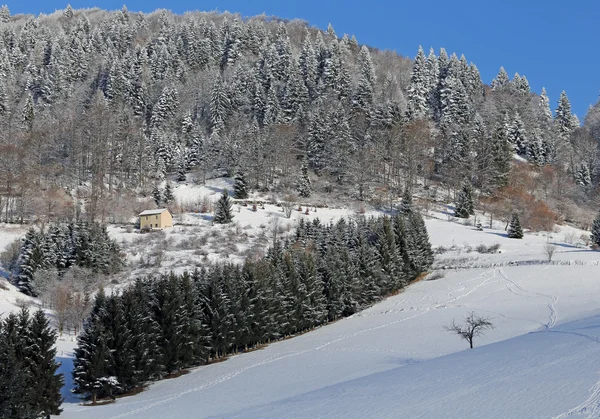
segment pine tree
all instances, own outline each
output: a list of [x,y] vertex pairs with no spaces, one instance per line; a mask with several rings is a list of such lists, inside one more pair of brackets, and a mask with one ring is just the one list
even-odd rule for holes
[[559,138],[564,141],[567,141],[569,136],[574,130],[576,127],[571,110],[571,106],[568,98],[565,92],[566,91],[562,91],[560,97],[557,108],[555,112],[554,124],[555,124]]
[[358,60],[359,72],[359,76],[357,90],[355,100],[355,104],[361,109],[368,112],[371,108],[374,100],[375,76],[375,72],[369,51],[367,47],[363,45],[360,51]]
[[298,180],[297,189],[300,196],[305,198],[310,197],[311,193],[311,183],[310,179],[308,175],[308,164],[305,158],[301,167],[301,174]]
[[25,132],[29,132],[33,129],[34,119],[34,103],[32,95],[28,94],[24,105],[22,109],[21,118],[21,124],[22,128]]
[[581,164],[579,168],[575,173],[574,175],[575,181],[577,185],[585,187],[591,185],[591,176],[590,171],[587,165],[588,164]]
[[539,117],[540,123],[542,128],[546,128],[552,123],[553,117],[552,112],[550,108],[550,102],[546,92],[546,88],[542,88],[539,100],[538,107]]
[[514,151],[518,154],[522,156],[526,156],[529,144],[526,131],[522,120],[519,114],[516,113],[507,133],[509,142],[512,146]]
[[10,13],[9,9],[7,5],[2,5],[0,8],[0,22],[4,23],[8,23],[10,20]]
[[522,239],[523,237],[523,229],[522,229],[518,215],[514,212],[511,216],[509,224],[507,234],[508,232],[508,237],[511,238]]
[[508,176],[510,169],[510,164],[511,154],[510,147],[507,137],[505,125],[497,123],[492,134],[492,184],[496,187],[501,187],[506,185],[508,181]]
[[63,16],[68,19],[74,18],[73,17],[73,10],[70,4],[68,4],[66,8],[63,12]]
[[74,386],[73,393],[78,394],[87,395],[91,396],[92,404],[96,404],[97,398],[112,394],[115,389],[120,386],[115,377],[110,375],[110,371],[112,367],[112,354],[108,346],[108,341],[109,337],[108,332],[98,317],[104,308],[97,297],[92,315],[85,326],[83,331],[78,338],[78,346],[75,350],[74,368],[72,373]]
[[172,189],[172,185],[170,181],[167,181],[165,186],[164,195],[164,201],[167,205],[173,202],[175,198],[174,197],[173,191]]
[[61,413],[60,406],[62,402],[61,389],[63,385],[63,374],[56,373],[60,365],[55,359],[56,353],[55,343],[57,336],[56,331],[50,327],[49,322],[42,310],[37,310],[32,318],[30,331],[31,347],[26,365],[32,381],[35,385],[35,389],[32,389],[32,399],[33,410],[44,416],[57,415]]
[[404,192],[400,206],[399,211],[400,214],[406,215],[412,212],[413,208],[413,202],[411,189],[407,185]]
[[463,182],[461,189],[458,195],[456,205],[455,212],[455,216],[461,218],[469,218],[470,215],[474,215],[473,190],[471,182],[467,178]]
[[596,249],[600,249],[600,210],[597,215],[592,224],[591,231],[591,244],[592,248]]
[[224,189],[221,196],[215,205],[215,214],[213,220],[216,223],[221,224],[225,224],[230,223],[233,219],[232,207],[232,203],[227,189]]
[[236,174],[234,180],[234,198],[239,199],[244,199],[248,198],[247,184],[244,172],[240,170]]
[[428,104],[429,84],[427,62],[424,52],[421,46],[420,46],[414,62],[411,78],[411,83],[408,92],[408,111],[412,119],[418,119],[424,117],[428,112]]
[[503,67],[501,67],[499,72],[495,79],[492,81],[491,86],[493,90],[499,90],[507,87],[510,86],[510,80],[508,75]]
[[31,394],[31,381],[24,366],[22,357],[24,348],[21,344],[21,339],[19,331],[17,314],[11,313],[4,319],[0,319],[0,390],[0,417],[5,418],[36,417],[35,412],[31,412],[28,407]]

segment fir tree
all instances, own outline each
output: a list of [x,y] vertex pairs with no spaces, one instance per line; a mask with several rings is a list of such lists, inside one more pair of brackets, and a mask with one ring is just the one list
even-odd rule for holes
[[458,195],[456,205],[455,212],[455,216],[461,218],[469,218],[469,216],[474,214],[473,191],[471,182],[467,178],[463,182],[461,189]]
[[8,23],[10,20],[10,13],[9,9],[7,5],[2,5],[0,8],[0,22],[4,23]]
[[301,197],[310,197],[311,193],[311,183],[310,179],[308,175],[308,165],[305,159],[302,165],[300,178],[298,180],[297,188],[298,192]]
[[74,13],[72,8],[70,4],[68,4],[66,8],[63,12],[63,16],[67,19],[69,19],[73,18]]
[[412,118],[417,119],[424,117],[428,111],[428,104],[429,84],[427,62],[423,49],[420,46],[414,62],[411,79],[411,82],[408,93],[408,112]]
[[399,211],[400,214],[407,215],[412,212],[413,208],[413,202],[411,189],[407,185],[404,192],[400,206]]
[[560,97],[557,108],[555,112],[554,124],[556,128],[559,138],[564,141],[567,141],[569,136],[574,130],[576,127],[571,109],[570,102],[565,92],[566,91],[562,91]]
[[495,79],[492,81],[491,86],[493,90],[499,90],[503,88],[508,87],[510,84],[510,80],[508,75],[503,67],[501,67],[499,72]]
[[234,198],[239,199],[244,199],[248,198],[247,184],[246,179],[244,174],[241,170],[236,173],[234,181]]
[[600,212],[598,212],[598,213],[592,224],[591,231],[591,246],[596,249],[600,249]]
[[225,224],[230,223],[233,219],[232,207],[232,203],[227,189],[224,189],[223,193],[215,205],[215,214],[213,220],[216,223],[221,224]]
[[60,406],[62,402],[61,389],[63,385],[63,374],[56,374],[60,364],[55,360],[56,352],[55,344],[57,335],[55,330],[50,327],[49,322],[42,310],[37,310],[32,317],[30,331],[31,346],[26,366],[32,381],[35,387],[32,391],[32,409],[40,415],[47,417],[60,414],[62,410]]
[[511,238],[522,239],[523,237],[523,229],[522,229],[518,215],[514,212],[511,216],[509,223],[508,230],[507,229],[508,237]]
[[167,205],[173,202],[175,198],[174,197],[173,191],[172,189],[172,185],[170,181],[167,181],[165,186],[164,195],[164,201]]
[[72,373],[74,386],[74,394],[90,395],[93,404],[96,404],[97,398],[112,394],[118,384],[115,377],[110,375],[110,371],[112,367],[112,355],[108,345],[109,336],[103,324],[96,318],[92,317],[78,338],[78,346],[75,350],[74,368]]

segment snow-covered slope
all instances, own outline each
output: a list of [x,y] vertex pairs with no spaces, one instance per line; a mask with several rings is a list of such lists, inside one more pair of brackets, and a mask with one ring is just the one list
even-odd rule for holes
[[[500,231],[476,231],[471,227],[439,220],[428,220],[428,226],[434,245],[470,245],[500,243],[503,254],[481,255],[474,251],[466,253],[473,258],[485,258],[488,263],[501,265],[487,268],[446,270],[442,279],[416,283],[403,292],[356,315],[298,337],[273,344],[261,350],[232,357],[227,361],[195,369],[189,375],[152,384],[146,392],[99,407],[84,407],[74,403],[65,403],[63,417],[80,418],[251,417],[255,418],[306,417],[424,417],[500,417],[504,418],[549,417],[581,411],[582,417],[597,417],[600,389],[597,361],[600,355],[600,314],[598,253],[565,245],[558,236],[551,239],[561,245],[555,258],[582,262],[570,265],[551,265],[509,266],[509,260],[543,260],[542,249],[547,237],[527,235],[525,240],[510,240]],[[444,330],[444,326],[472,311],[492,318],[495,328],[476,341],[474,350],[466,350],[466,343]],[[464,251],[455,250],[439,257],[464,259]]]

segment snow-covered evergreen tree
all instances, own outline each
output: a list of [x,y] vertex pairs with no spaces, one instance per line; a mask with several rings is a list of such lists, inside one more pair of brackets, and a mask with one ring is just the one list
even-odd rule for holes
[[523,229],[522,229],[518,215],[514,212],[511,216],[507,232],[509,238],[511,238],[522,239],[523,237]]
[[225,224],[229,223],[233,220],[232,203],[227,189],[224,189],[222,194],[218,201],[215,204],[215,214],[213,220],[216,223],[221,224]]
[[596,249],[600,249],[600,212],[598,212],[598,213],[592,224],[591,231],[591,246]]
[[246,179],[245,175],[243,171],[239,170],[236,174],[234,180],[234,198],[239,199],[244,199],[248,198],[248,192],[247,188],[248,188]]
[[64,382],[62,373],[57,373],[60,364],[55,360],[56,352],[55,346],[57,335],[56,331],[51,327],[47,318],[42,310],[37,310],[32,317],[30,327],[28,331],[31,343],[27,359],[26,366],[32,383],[36,384],[31,390],[33,398],[32,409],[42,416],[57,415],[63,410],[60,407],[62,400],[61,392]]
[[508,75],[504,68],[505,67],[501,67],[498,74],[494,80],[492,81],[491,86],[493,90],[499,90],[509,86],[510,82],[509,76]]
[[359,77],[357,89],[355,97],[355,104],[361,109],[365,111],[370,110],[374,99],[375,77],[375,73],[370,53],[367,47],[363,45],[361,48],[358,59],[359,73]]
[[469,218],[470,215],[474,215],[473,189],[470,180],[466,179],[463,182],[460,192],[458,193],[455,211],[455,216],[461,218]]
[[405,189],[399,209],[399,213],[405,215],[406,215],[413,211],[413,204],[412,193],[411,189],[407,185]]
[[301,167],[301,171],[300,176],[297,183],[297,188],[298,192],[301,197],[310,197],[311,193],[311,183],[310,179],[308,175],[308,165],[305,159]]
[[554,124],[556,128],[559,138],[564,141],[568,140],[569,135],[571,134],[576,127],[571,110],[570,102],[567,96],[565,91],[562,91],[560,97],[555,113]]
[[424,117],[428,112],[428,96],[430,88],[427,61],[422,47],[420,45],[417,55],[413,64],[413,67],[410,86],[408,90],[408,112],[412,118],[417,119]]
[[175,198],[173,192],[173,190],[172,185],[170,181],[167,181],[165,187],[163,196],[165,204],[170,204],[174,202]]
[[576,184],[584,187],[592,185],[591,174],[587,164],[581,164],[579,168],[575,173],[574,176]]
[[8,23],[10,20],[10,13],[9,9],[7,5],[2,5],[0,8],[0,22],[4,23]]
[[511,144],[514,151],[515,152],[520,155],[525,156],[529,147],[529,143],[523,122],[518,112],[514,117],[509,127],[507,134],[509,143]]

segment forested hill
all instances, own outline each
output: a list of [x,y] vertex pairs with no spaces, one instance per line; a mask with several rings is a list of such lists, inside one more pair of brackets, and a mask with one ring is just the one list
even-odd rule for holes
[[419,48],[415,61],[359,44],[354,37],[337,35],[331,25],[325,33],[299,20],[287,21],[264,16],[243,18],[238,15],[194,12],[178,16],[162,9],[149,14],[115,11],[66,9],[47,16],[11,16],[7,6],[0,9],[0,221],[25,220],[41,216],[60,220],[76,218],[83,208],[87,218],[106,219],[126,207],[128,193],[148,193],[168,174],[178,172],[230,173],[244,171],[254,189],[283,191],[295,187],[303,162],[307,162],[312,177],[316,178],[315,190],[369,200],[377,189],[399,195],[405,186],[440,181],[453,189],[466,179],[486,193],[511,185],[512,155],[517,153],[542,170],[552,193],[544,198],[585,202],[587,192],[596,182],[595,110],[588,119],[588,128],[580,128],[563,93],[553,116],[547,95],[531,93],[527,79],[517,74],[511,79],[502,68],[489,87],[483,84],[476,66],[442,49],[427,55]]

